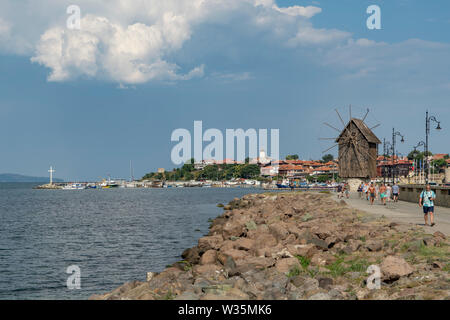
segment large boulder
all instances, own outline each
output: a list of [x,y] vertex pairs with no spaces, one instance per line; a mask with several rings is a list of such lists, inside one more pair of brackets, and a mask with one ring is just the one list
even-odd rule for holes
[[232,270],[236,268],[236,263],[232,256],[229,255],[224,253],[220,252],[217,257],[217,258],[222,265],[228,270]]
[[310,243],[315,245],[318,249],[323,250],[328,250],[328,243],[324,240],[316,238],[312,238],[307,242],[308,244]]
[[223,252],[224,255],[232,257],[234,261],[248,257],[248,252],[244,250],[231,249]]
[[380,240],[369,240],[365,245],[365,246],[369,251],[373,252],[380,251],[383,247],[383,242]]
[[246,222],[244,218],[234,216],[234,217],[224,224],[222,228],[222,233],[224,237],[224,238],[228,239],[231,237],[238,237],[242,235],[240,234],[243,234],[245,230],[245,222]]
[[192,264],[198,264],[200,260],[200,254],[198,247],[194,247],[192,248],[191,248],[184,250],[181,256],[182,256],[182,258]]
[[269,224],[269,229],[273,236],[279,240],[283,240],[287,238],[289,234],[289,232],[285,226],[284,223],[278,222],[280,223],[274,223],[270,225]]
[[235,241],[234,242],[234,248],[240,250],[249,250],[254,246],[255,242],[254,240],[246,238],[240,238]]
[[333,224],[327,223],[328,224],[323,224],[321,223],[320,225],[316,225],[311,228],[311,232],[316,235],[321,239],[323,240],[329,237],[334,235],[337,231],[337,226]]
[[194,266],[193,271],[194,276],[197,277],[201,276],[202,277],[207,279],[211,278],[215,278],[222,270],[223,269],[219,266],[214,264],[209,264],[205,265],[198,265]]
[[217,251],[211,249],[211,250],[206,251],[201,257],[200,262],[200,264],[204,265],[209,264],[213,264],[216,262],[217,256]]
[[308,244],[304,245],[288,245],[287,248],[290,253],[294,256],[300,256],[310,258],[317,252],[316,246],[313,244]]
[[201,252],[205,252],[212,249],[217,250],[219,249],[222,244],[224,238],[220,235],[212,235],[214,236],[209,236],[203,237],[198,240],[198,247]]
[[258,235],[257,235],[254,240],[255,240],[254,245],[255,249],[262,248],[266,248],[273,247],[277,245],[277,240],[275,237],[268,233],[262,233]]
[[383,276],[383,280],[389,281],[393,281],[397,280],[401,277],[407,276],[413,273],[414,270],[403,258],[395,256],[388,256],[382,261],[381,266],[381,271]]

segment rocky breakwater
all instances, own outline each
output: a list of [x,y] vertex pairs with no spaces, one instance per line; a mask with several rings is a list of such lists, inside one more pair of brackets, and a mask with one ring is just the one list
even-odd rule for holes
[[[312,300],[335,299],[448,299],[450,295],[449,268],[449,246],[445,235],[439,232],[426,235],[420,226],[393,223],[386,219],[374,218],[363,212],[348,207],[344,201],[336,202],[329,194],[292,192],[292,193],[246,195],[241,199],[235,199],[224,207],[224,213],[212,222],[208,236],[199,239],[198,245],[183,252],[181,261],[175,263],[158,274],[149,273],[146,282],[130,282],[105,295],[93,295],[91,299],[242,299],[308,299]],[[379,289],[368,289],[367,282],[372,283],[367,272],[368,267],[373,265],[381,271]]]

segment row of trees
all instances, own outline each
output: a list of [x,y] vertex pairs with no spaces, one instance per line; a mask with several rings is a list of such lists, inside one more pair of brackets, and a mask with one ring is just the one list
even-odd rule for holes
[[[322,157],[322,162],[325,163],[329,162],[334,160],[334,156],[331,154],[327,154]],[[300,157],[296,154],[292,154],[294,155],[288,155],[284,158],[287,160],[298,160],[299,158]]]
[[260,169],[258,165],[253,164],[249,164],[247,160],[245,164],[232,164],[210,165],[205,166],[202,170],[196,170],[194,166],[194,160],[193,158],[180,168],[177,168],[164,173],[152,172],[145,175],[142,179],[147,180],[165,180],[172,181],[211,180],[216,181],[229,180],[233,178],[256,179],[260,179]]

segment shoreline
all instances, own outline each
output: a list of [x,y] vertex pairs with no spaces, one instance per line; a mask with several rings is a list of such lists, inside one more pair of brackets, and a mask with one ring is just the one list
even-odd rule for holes
[[[182,260],[173,264],[159,274],[148,272],[146,282],[135,281],[129,282],[109,293],[91,296],[90,299],[107,300],[123,299],[142,300],[270,300],[331,300],[380,299],[442,299],[450,297],[450,287],[447,280],[449,276],[449,248],[448,241],[443,233],[426,234],[420,226],[392,222],[383,217],[376,217],[348,206],[344,201],[336,202],[328,193],[288,192],[277,193],[247,194],[240,199],[236,198],[224,207],[224,212],[212,221],[208,235],[199,239],[197,246],[185,250],[182,254]],[[367,268],[373,265],[381,268],[381,287],[377,290],[367,289]]]

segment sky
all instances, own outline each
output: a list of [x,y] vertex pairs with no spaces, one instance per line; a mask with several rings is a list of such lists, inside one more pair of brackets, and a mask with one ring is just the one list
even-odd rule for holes
[[[303,159],[319,159],[332,144],[318,138],[337,136],[323,121],[340,127],[335,108],[348,121],[350,104],[355,117],[362,116],[369,107],[368,125],[382,124],[373,131],[381,139],[391,140],[393,127],[405,136],[405,144],[398,143],[398,151],[405,155],[425,137],[425,113],[427,109],[441,122],[442,131],[431,130],[430,148],[433,153],[450,153],[450,58],[450,2],[445,0],[420,1],[412,0],[334,0],[312,1],[276,0],[83,0],[75,1],[53,0],[2,0],[0,6],[0,172],[40,176],[46,175],[50,164],[56,169],[55,176],[71,181],[96,180],[110,175],[114,178],[128,178],[131,159],[136,178],[159,168],[173,169],[171,133],[182,127],[193,132],[194,121],[202,120],[204,129],[280,129],[280,155],[297,154]],[[381,8],[381,30],[368,30],[366,22],[370,15],[366,11],[371,4]],[[81,10],[80,29],[69,29],[67,8],[75,3]],[[337,148],[330,151],[337,155]]]

